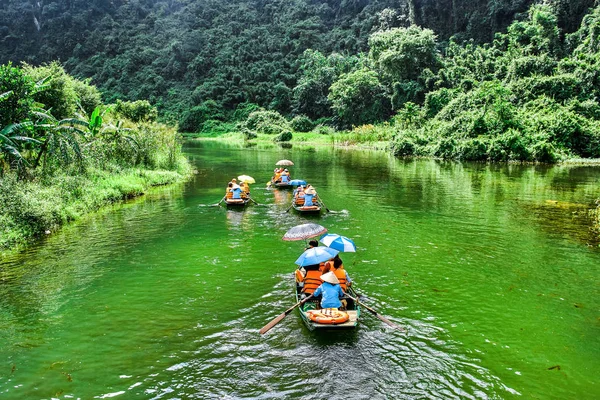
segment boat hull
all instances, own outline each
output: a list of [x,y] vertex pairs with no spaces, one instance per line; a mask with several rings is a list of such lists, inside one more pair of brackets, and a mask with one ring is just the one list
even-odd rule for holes
[[[348,321],[338,324],[321,324],[310,320],[307,311],[320,308],[318,304],[319,300],[309,300],[298,308],[301,318],[308,329],[312,331],[317,330],[342,330],[355,329],[358,325],[361,312],[360,306],[349,299],[347,299],[348,305],[346,310],[343,310],[348,313],[349,317]],[[302,300],[301,288],[296,283],[296,297],[297,301]],[[348,288],[348,293],[356,298],[356,294],[352,288]]]
[[322,209],[320,205],[310,206],[302,206],[294,204],[293,205],[293,209],[302,214],[318,214],[321,212],[321,208]]
[[251,199],[248,198],[244,199],[225,199],[225,204],[226,202],[227,207],[238,208],[242,208],[246,206],[249,202],[250,200]]

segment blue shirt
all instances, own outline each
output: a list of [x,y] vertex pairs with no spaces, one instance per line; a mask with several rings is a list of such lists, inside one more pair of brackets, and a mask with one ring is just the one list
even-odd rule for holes
[[240,197],[241,193],[241,188],[237,187],[235,188],[233,188],[232,191],[233,195],[232,198],[237,199],[242,198]]
[[313,295],[317,297],[322,294],[321,307],[324,308],[340,308],[342,305],[339,299],[344,296],[344,294],[339,284],[334,285],[327,282],[323,282],[315,291]]
[[307,206],[312,206],[313,204],[313,199],[314,195],[310,194],[305,194],[305,201],[304,205]]

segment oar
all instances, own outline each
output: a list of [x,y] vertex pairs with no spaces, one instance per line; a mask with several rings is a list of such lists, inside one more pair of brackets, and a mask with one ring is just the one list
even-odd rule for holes
[[293,206],[293,202],[292,205],[287,209],[286,209],[285,213],[289,212],[289,211]]
[[311,298],[313,297],[312,293],[311,295],[302,300],[297,303],[292,307],[288,309],[284,312],[275,318],[267,324],[262,328],[260,329],[259,333],[262,334],[266,333],[269,330],[277,324],[282,320],[297,307],[303,304]]
[[376,311],[363,303],[357,298],[355,298],[346,293],[347,297],[353,300],[358,304],[365,308],[379,319],[392,327],[402,331],[405,331],[405,329],[396,324],[392,322],[388,319],[380,314]]
[[319,200],[323,206],[324,208],[325,206],[326,211],[329,212],[331,211],[326,207],[326,206],[320,197],[318,197]]
[[218,203],[211,205],[214,206],[220,206],[220,203],[226,199],[226,196],[224,196]]
[[250,202],[251,201],[258,206],[260,206],[260,204],[255,201],[255,200],[250,197],[249,198]]

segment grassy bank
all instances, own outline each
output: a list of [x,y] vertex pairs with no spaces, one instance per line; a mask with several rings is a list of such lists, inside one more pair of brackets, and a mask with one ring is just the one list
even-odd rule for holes
[[15,175],[7,175],[0,179],[0,249],[13,248],[27,243],[36,237],[54,232],[66,223],[77,220],[84,215],[95,211],[104,206],[144,194],[151,187],[183,181],[189,177],[191,169],[185,157],[181,156],[176,170],[152,170],[140,168],[132,168],[109,172],[105,170],[93,169],[82,175],[57,174],[52,176],[40,176],[27,181],[17,180]]
[[57,62],[37,67],[4,65],[0,67],[0,250],[26,243],[36,236],[53,232],[63,225],[108,204],[141,195],[151,187],[181,181],[190,175],[191,167],[182,153],[177,128],[157,122],[157,110],[147,101],[118,101],[114,104],[103,105],[99,91],[87,81],[80,81],[68,75]]

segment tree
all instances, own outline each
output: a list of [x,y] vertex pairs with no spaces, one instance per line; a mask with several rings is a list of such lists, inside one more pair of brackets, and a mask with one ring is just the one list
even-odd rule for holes
[[427,68],[435,72],[440,67],[439,55],[436,49],[436,36],[433,31],[413,25],[407,28],[394,28],[389,30],[377,32],[371,35],[369,39],[369,56],[376,66],[393,81],[403,81],[410,80],[415,81],[419,78],[421,71]]
[[384,88],[379,81],[377,73],[366,68],[361,69],[341,76],[339,80],[332,84],[328,98],[331,103],[339,123],[340,127],[349,127],[381,121],[390,115],[391,109],[389,99]]

